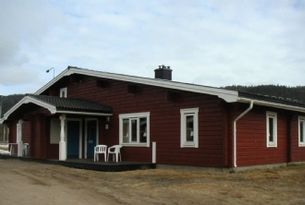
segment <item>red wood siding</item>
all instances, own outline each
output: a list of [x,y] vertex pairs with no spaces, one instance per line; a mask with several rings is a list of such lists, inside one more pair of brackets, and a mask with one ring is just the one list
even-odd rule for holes
[[9,142],[12,143],[16,143],[16,123],[18,122],[12,121],[9,123]]
[[[171,90],[149,86],[141,85],[139,93],[128,93],[128,83],[124,82],[114,81],[107,80],[109,86],[103,87],[98,87],[96,78],[90,77],[85,77],[80,81],[76,82],[67,80],[66,83],[60,82],[64,85],[68,86],[68,97],[85,99],[109,105],[113,108],[113,117],[111,118],[109,130],[105,130],[103,123],[100,129],[100,141],[109,145],[119,144],[119,122],[118,115],[123,113],[150,112],[150,142],[157,141],[157,162],[167,164],[176,164],[206,166],[225,166],[227,163],[224,152],[228,148],[224,146],[225,138],[225,126],[226,117],[224,103],[217,97],[184,92],[177,93],[175,99],[170,99],[168,92]],[[199,148],[180,148],[180,109],[187,108],[194,108],[199,107]],[[123,147],[123,159],[130,161],[151,161],[151,147]],[[58,93],[59,86],[55,87],[47,93],[51,94]]]
[[[264,164],[282,163],[287,162],[287,138],[288,140],[287,131],[287,116],[285,112],[261,108],[256,107],[238,121],[237,126],[237,166],[244,166]],[[277,113],[277,125],[278,129],[277,134],[277,147],[267,147],[266,142],[266,111],[271,111]]]
[[46,140],[47,140],[46,135],[48,131],[46,128],[45,124],[46,119],[45,116],[40,115],[36,115],[31,119],[32,127],[31,134],[32,132],[31,143],[31,156],[34,158],[41,159],[45,159],[47,155],[47,151]]
[[290,146],[291,153],[291,160],[292,162],[305,161],[305,147],[299,147],[298,144],[298,115],[295,114],[292,119],[291,122],[291,148]]
[[23,143],[29,143],[30,145],[31,139],[31,122],[29,121],[24,121],[22,125],[22,135]]

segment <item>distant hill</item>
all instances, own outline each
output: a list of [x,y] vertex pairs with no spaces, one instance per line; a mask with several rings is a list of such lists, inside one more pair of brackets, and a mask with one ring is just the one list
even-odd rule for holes
[[280,85],[268,85],[248,86],[234,85],[232,86],[226,86],[225,89],[236,90],[255,94],[259,94],[272,96],[276,96],[286,98],[295,99],[302,102],[303,103],[305,103],[305,86],[301,86],[291,87]]

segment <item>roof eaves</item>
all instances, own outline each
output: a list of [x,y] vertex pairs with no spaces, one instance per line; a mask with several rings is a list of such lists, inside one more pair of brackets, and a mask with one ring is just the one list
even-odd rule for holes
[[256,105],[266,106],[276,108],[287,110],[299,112],[305,113],[305,107],[300,106],[290,105],[282,103],[273,102],[264,100],[259,100],[254,98],[250,98],[240,97],[238,100],[238,102],[245,103],[249,103],[251,100]]
[[4,114],[2,119],[0,120],[3,122],[8,119],[8,117],[22,105],[25,104],[32,103],[45,108],[49,110],[52,114],[56,113],[56,107],[52,105],[37,99],[30,96],[26,96],[23,98],[16,104],[5,113]]
[[42,87],[33,94],[35,95],[39,95],[41,94],[50,87],[58,81],[65,76],[68,76],[74,73],[69,67],[63,71],[58,75]]
[[217,88],[209,87],[198,85],[165,80],[156,79],[127,75],[110,73],[106,72],[92,70],[75,67],[69,67],[55,78],[36,92],[35,94],[39,95],[63,77],[73,74],[78,74],[90,76],[122,81],[142,84],[160,87],[197,93],[213,95],[217,96],[227,102],[236,102],[238,98],[238,92],[236,91],[229,90]]
[[64,114],[72,114],[83,115],[104,116],[110,116],[114,115],[112,113],[104,112],[100,113],[102,112],[86,111],[81,111],[65,110],[57,110],[57,113]]

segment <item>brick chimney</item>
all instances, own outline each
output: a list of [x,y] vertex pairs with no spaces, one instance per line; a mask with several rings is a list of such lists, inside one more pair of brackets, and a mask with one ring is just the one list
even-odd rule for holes
[[171,71],[170,66],[160,65],[159,64],[159,68],[154,70],[155,72],[155,78],[157,79],[161,79],[172,80],[172,69]]

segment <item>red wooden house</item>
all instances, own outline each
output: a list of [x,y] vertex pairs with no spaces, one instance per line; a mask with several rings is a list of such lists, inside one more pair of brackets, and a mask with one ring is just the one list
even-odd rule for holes
[[[109,145],[119,144],[123,145],[122,156],[124,161],[153,162],[160,164],[185,165],[212,167],[233,167],[270,164],[278,164],[305,161],[305,105],[299,102],[275,97],[256,95],[235,91],[172,81],[170,67],[160,66],[155,72],[155,78],[147,78],[103,72],[73,67],[69,67],[34,94],[26,95],[17,103],[6,109],[2,109],[1,122],[9,128],[7,134],[10,142],[22,146],[24,142],[29,144],[31,157],[41,159],[53,159],[66,160],[70,158],[77,158],[81,159],[93,157],[93,147],[97,144],[104,144]],[[22,149],[18,149],[18,155],[23,156]]]

